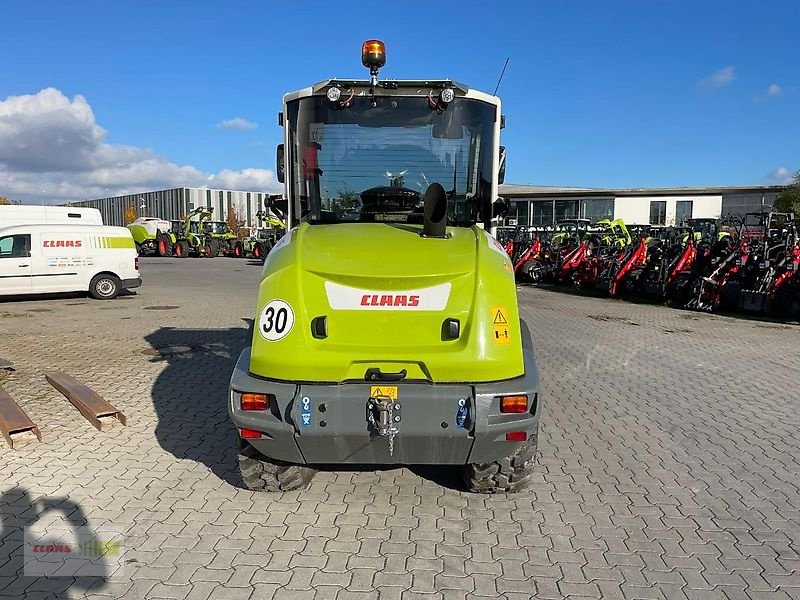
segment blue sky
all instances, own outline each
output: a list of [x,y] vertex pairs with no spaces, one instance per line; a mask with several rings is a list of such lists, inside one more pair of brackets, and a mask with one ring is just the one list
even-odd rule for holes
[[[382,74],[394,78],[450,77],[491,93],[506,57],[512,58],[499,92],[508,121],[502,137],[509,150],[507,182],[602,187],[759,184],[776,182],[800,168],[800,35],[800,3],[795,1],[729,2],[472,2],[335,3],[327,2],[86,2],[36,2],[5,4],[3,14],[5,48],[0,89],[0,153],[0,194],[51,197],[158,184],[160,168],[170,164],[164,183],[176,184],[185,173],[188,185],[214,174],[218,183],[259,184],[274,162],[274,147],[281,135],[275,119],[283,93],[332,76],[364,77],[359,54],[362,40],[375,36],[387,42],[388,63]],[[2,136],[3,119],[20,117],[16,145],[30,126],[46,147],[47,123],[57,123],[64,110],[80,115],[56,138],[72,157],[86,155],[84,164],[65,168],[55,156],[37,165],[38,151],[19,161]],[[33,95],[52,87],[67,99],[52,94],[39,101],[9,103],[7,97]],[[73,102],[75,95],[84,97],[95,122],[87,125],[84,107]],[[72,137],[83,143],[88,135],[94,148],[71,149]],[[221,122],[240,118],[226,129]]]

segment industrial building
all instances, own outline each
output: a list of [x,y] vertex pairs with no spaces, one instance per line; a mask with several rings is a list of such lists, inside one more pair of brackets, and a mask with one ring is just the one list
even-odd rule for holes
[[616,189],[569,188],[529,185],[500,185],[500,196],[508,200],[510,205],[507,221],[507,225],[549,225],[560,219],[569,218],[585,218],[594,222],[606,218],[620,218],[629,224],[676,225],[690,218],[718,218],[729,215],[742,215],[749,212],[759,212],[770,209],[785,186],[716,187]]
[[[506,223],[510,225],[549,225],[562,218],[585,218],[594,222],[606,218],[620,218],[631,224],[676,225],[689,218],[719,218],[728,214],[738,215],[769,210],[784,186],[609,189],[575,188],[509,184],[500,186],[500,196],[510,201],[510,208]],[[133,203],[140,215],[151,215],[170,220],[179,218],[200,205],[214,208],[214,220],[226,220],[230,211],[234,210],[247,227],[257,225],[255,215],[263,206],[268,193],[198,188],[175,188],[78,202],[73,205],[100,209],[105,224],[124,225],[124,210]]]
[[245,227],[257,226],[255,214],[264,207],[264,200],[269,194],[265,192],[257,192],[196,188],[173,188],[162,190],[146,192],[75,202],[71,205],[100,209],[105,224],[120,226],[125,224],[124,213],[127,207],[134,205],[139,216],[156,216],[168,220],[180,219],[194,208],[201,206],[214,207],[214,220],[226,220],[230,211],[235,209],[238,219],[244,222]]

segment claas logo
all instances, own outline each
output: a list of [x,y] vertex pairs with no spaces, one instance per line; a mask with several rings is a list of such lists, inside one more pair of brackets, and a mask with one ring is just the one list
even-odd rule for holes
[[81,240],[45,240],[42,247],[49,248],[80,248],[82,244]]
[[364,294],[361,300],[361,306],[402,306],[415,307],[419,305],[419,296],[417,295],[395,294],[397,295],[389,294],[380,295],[374,294]]

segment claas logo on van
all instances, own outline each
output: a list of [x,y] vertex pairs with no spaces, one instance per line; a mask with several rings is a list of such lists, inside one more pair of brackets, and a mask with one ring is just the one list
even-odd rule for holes
[[64,248],[68,247],[79,248],[83,245],[81,240],[44,240],[43,247],[48,248]]

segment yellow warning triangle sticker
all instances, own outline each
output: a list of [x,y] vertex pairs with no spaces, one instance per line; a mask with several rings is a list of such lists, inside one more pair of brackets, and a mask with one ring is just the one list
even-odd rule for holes
[[507,321],[505,317],[502,312],[503,311],[498,310],[494,318],[493,324],[507,324]]
[[375,387],[373,396],[376,397],[382,396],[384,395],[380,389],[381,388],[376,388]]

